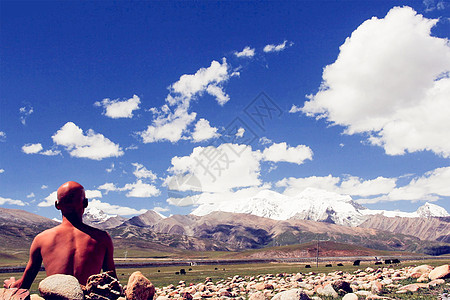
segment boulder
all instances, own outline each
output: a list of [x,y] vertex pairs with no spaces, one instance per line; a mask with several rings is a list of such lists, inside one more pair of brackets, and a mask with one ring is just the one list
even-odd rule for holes
[[382,283],[377,281],[373,281],[371,287],[371,292],[374,294],[381,294],[383,291],[383,285]]
[[316,291],[319,295],[336,298],[339,296],[337,292],[334,289],[332,285],[333,284],[328,284],[323,287],[319,287]]
[[28,290],[27,289],[9,288],[1,288],[0,291],[0,299],[3,300],[3,299],[7,300],[11,299],[12,300],[28,300],[30,299],[30,295]]
[[266,300],[268,299],[262,291],[258,291],[250,295],[249,300]]
[[74,276],[68,275],[59,274],[55,274],[46,278],[39,283],[39,291],[41,296],[45,299],[50,299],[73,300],[84,300],[84,295],[81,286],[78,281]]
[[127,300],[152,300],[154,296],[155,292],[155,286],[139,271],[135,271],[137,272],[132,273],[129,278],[125,294]]
[[445,280],[443,279],[435,279],[437,280],[430,281],[428,284],[428,286],[430,286],[434,287],[438,285],[444,284],[445,282]]
[[342,280],[339,280],[332,283],[332,285],[333,289],[341,296],[345,295],[345,294],[353,292],[352,288],[350,287],[350,283],[347,282]]
[[400,291],[404,291],[417,292],[419,290],[419,286],[415,284],[408,284],[410,285],[403,286],[398,289]]
[[421,265],[414,268],[409,272],[413,273],[418,273],[422,274],[430,272],[433,268],[432,266],[424,264],[425,265]]
[[108,271],[100,274],[91,275],[88,279],[84,291],[85,299],[88,300],[92,299],[93,300],[102,299],[115,300],[119,298],[123,293],[123,289],[118,280],[114,277],[112,271]]
[[310,297],[306,294],[300,289],[292,289],[276,294],[273,298],[272,296],[272,300],[310,300]]
[[343,300],[358,300],[358,296],[356,294],[352,293],[349,293],[345,295],[342,299]]
[[437,267],[430,272],[428,277],[429,277],[430,280],[441,279],[447,278],[450,277],[450,265],[446,264],[448,265],[444,265]]

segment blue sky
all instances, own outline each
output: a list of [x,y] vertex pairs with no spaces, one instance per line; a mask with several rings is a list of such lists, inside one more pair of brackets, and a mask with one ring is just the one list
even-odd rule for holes
[[[84,184],[92,205],[112,214],[133,215],[152,208],[164,214],[189,213],[199,204],[196,200],[222,201],[243,195],[252,196],[267,188],[293,197],[309,186],[348,195],[369,208],[413,211],[425,201],[432,201],[450,211],[450,135],[450,92],[449,1],[421,1],[385,1],[155,2],[55,2],[1,2],[0,123],[0,206],[18,208],[52,218],[60,216],[52,205],[55,190],[65,181],[74,180]],[[207,197],[191,197],[204,193]]]

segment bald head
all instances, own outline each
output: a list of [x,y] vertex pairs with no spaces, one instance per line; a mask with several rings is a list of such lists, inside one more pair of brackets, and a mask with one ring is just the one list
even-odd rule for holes
[[68,181],[60,186],[57,191],[57,204],[65,204],[72,203],[81,202],[85,200],[85,194],[84,187],[80,184],[76,182],[72,181]]

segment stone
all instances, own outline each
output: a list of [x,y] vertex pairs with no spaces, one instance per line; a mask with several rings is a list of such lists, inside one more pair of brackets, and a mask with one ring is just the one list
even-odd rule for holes
[[417,292],[419,290],[419,286],[415,284],[408,284],[410,285],[403,286],[399,288],[400,292],[402,290],[413,292]]
[[332,285],[333,289],[341,296],[346,295],[344,294],[349,293],[353,292],[352,288],[350,287],[350,283],[347,282],[342,280],[339,280],[332,283]]
[[354,293],[349,293],[345,295],[342,299],[343,300],[358,300],[358,296]]
[[28,290],[27,289],[9,288],[1,288],[0,291],[0,299],[3,300],[28,300],[30,299],[30,295]]
[[291,289],[277,294],[271,299],[274,300],[310,300],[310,297],[306,294],[300,289]]
[[265,294],[261,291],[257,291],[257,292],[251,294],[249,298],[249,300],[266,300],[268,299]]
[[337,292],[334,289],[332,285],[333,284],[328,284],[323,287],[319,287],[316,291],[319,295],[336,298],[339,296]]
[[437,267],[431,271],[430,270],[429,276],[428,276],[430,280],[440,279],[449,278],[450,276],[450,265],[446,264],[448,265],[444,265]]
[[95,274],[90,276],[87,281],[84,289],[84,293],[85,299],[89,300],[90,299],[94,300],[101,299],[115,300],[119,298],[123,293],[122,287],[119,282],[113,275],[113,271],[110,271],[99,274]]
[[373,282],[372,283],[371,288],[371,292],[374,294],[381,294],[383,291],[383,284],[381,282],[375,281]]
[[432,266],[424,264],[425,265],[421,265],[414,268],[409,272],[413,273],[421,273],[419,274],[429,273],[433,268]]
[[154,296],[155,292],[155,286],[139,271],[135,271],[137,272],[132,273],[128,281],[127,288],[125,294],[127,300],[152,300]]
[[443,279],[435,279],[437,280],[430,281],[428,284],[428,286],[430,286],[434,287],[438,285],[444,284],[445,282],[445,280]]
[[54,274],[46,278],[39,283],[39,291],[41,296],[46,299],[76,300],[84,300],[84,295],[81,286],[78,281],[74,276],[68,275],[58,274]]

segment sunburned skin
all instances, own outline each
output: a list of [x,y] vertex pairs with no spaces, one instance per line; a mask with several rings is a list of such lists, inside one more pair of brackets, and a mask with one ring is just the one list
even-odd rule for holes
[[113,271],[113,276],[117,277],[115,271],[115,267],[113,259],[113,245],[110,236],[105,232],[87,225],[82,222],[82,216],[87,205],[84,188],[78,183],[70,181],[61,186],[57,191],[58,199],[55,203],[55,207],[62,212],[62,223],[37,235],[33,241],[30,250],[30,258],[23,275],[20,279],[16,281],[12,278],[5,280],[4,287],[9,288],[20,288],[29,289],[37,274],[43,262],[44,264],[47,276],[55,274],[61,274],[72,275],[77,278],[80,283],[85,285],[89,276],[100,273],[102,269],[105,271]]

